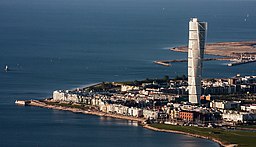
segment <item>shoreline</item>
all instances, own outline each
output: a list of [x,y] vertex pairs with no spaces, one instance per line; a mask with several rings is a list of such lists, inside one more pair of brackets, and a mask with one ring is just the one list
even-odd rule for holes
[[218,144],[223,147],[234,147],[238,145],[236,144],[226,144],[223,142],[217,139],[213,138],[200,135],[196,134],[194,134],[186,132],[171,130],[161,129],[153,127],[148,124],[144,125],[143,126],[143,127],[150,130],[162,132],[171,133],[186,135],[198,138],[206,139],[214,142]]
[[97,116],[104,117],[109,117],[117,119],[121,119],[125,120],[136,121],[140,124],[139,125],[146,129],[148,129],[154,131],[171,133],[180,134],[186,135],[198,138],[206,139],[214,142],[220,145],[221,146],[223,146],[232,147],[237,145],[231,144],[226,144],[223,142],[214,138],[212,138],[200,135],[190,133],[186,132],[172,130],[160,129],[153,127],[148,124],[141,123],[147,120],[144,118],[138,118],[129,116],[125,116],[116,114],[111,114],[98,111],[88,111],[77,108],[73,108],[69,107],[59,106],[47,104],[38,100],[27,100],[29,101],[24,101],[24,105],[29,106],[39,107],[63,111],[67,111],[75,113],[80,113],[84,114]]
[[128,120],[142,122],[146,120],[147,119],[142,118],[138,118],[129,116],[125,116],[116,114],[111,114],[98,111],[83,110],[78,108],[73,108],[61,106],[59,106],[47,104],[43,102],[41,102],[37,100],[29,100],[26,105],[31,106],[33,106],[38,107],[51,109],[65,111],[69,111],[75,113],[79,113],[91,115],[101,116],[106,117],[110,117],[119,119],[123,119]]

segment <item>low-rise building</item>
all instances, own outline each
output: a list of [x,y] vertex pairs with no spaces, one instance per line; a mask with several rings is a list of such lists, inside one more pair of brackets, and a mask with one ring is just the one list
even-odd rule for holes
[[251,112],[256,112],[256,104],[252,104],[250,105],[245,105],[241,106],[241,110]]
[[136,90],[139,90],[139,86],[123,85],[121,85],[121,91],[124,92]]
[[256,121],[256,114],[244,112],[240,112],[234,111],[236,112],[227,112],[222,114],[223,121],[229,122],[240,123],[246,123]]
[[143,117],[147,119],[155,119],[155,121],[158,117],[158,112],[153,110],[151,110],[143,109]]
[[143,115],[143,110],[138,108],[130,107],[132,108],[128,108],[128,114],[129,116],[138,117],[142,117]]
[[174,120],[175,119],[179,118],[179,110],[174,108],[175,109],[171,109],[169,113],[170,119]]
[[241,101],[212,101],[211,103],[210,101],[210,106],[211,108],[224,109],[240,109],[240,105]]
[[65,94],[63,90],[57,90],[53,92],[53,100],[56,101],[64,101]]
[[53,94],[53,100],[55,101],[59,101],[74,102],[79,102],[78,95],[69,91],[57,90],[58,91],[54,91]]
[[179,114],[179,118],[185,121],[189,121],[190,122],[194,121],[194,112],[190,111],[180,111]]
[[104,104],[99,106],[99,110],[105,113],[107,113],[107,105]]

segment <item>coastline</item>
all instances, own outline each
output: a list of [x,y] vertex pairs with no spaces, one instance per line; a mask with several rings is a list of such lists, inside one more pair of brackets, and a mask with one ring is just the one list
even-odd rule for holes
[[123,119],[128,120],[142,122],[146,120],[143,118],[138,118],[129,116],[125,116],[116,114],[111,114],[98,111],[83,110],[78,108],[64,107],[62,106],[50,105],[43,102],[41,102],[37,100],[29,100],[31,101],[27,101],[27,105],[30,106],[40,107],[45,108],[57,110],[68,111],[75,113],[79,113],[91,115],[101,116],[106,117],[110,117],[119,119]]
[[[236,144],[226,144],[223,142],[214,138],[212,138],[205,136],[199,135],[181,131],[169,130],[156,128],[151,126],[148,124],[143,124],[144,120],[145,121],[147,120],[144,118],[138,118],[129,116],[125,116],[116,114],[111,114],[98,111],[83,110],[78,108],[73,108],[69,107],[59,106],[47,104],[44,102],[37,100],[27,100],[29,101],[24,101],[24,104],[28,106],[31,106],[45,108],[64,111],[69,111],[75,113],[80,113],[90,115],[94,115],[102,117],[109,117],[113,118],[126,120],[135,121],[139,122],[142,127],[149,130],[163,132],[180,134],[187,135],[194,137],[210,140],[217,143],[221,146],[232,147],[236,146]],[[45,101],[47,101],[46,99]]]
[[181,131],[169,130],[156,128],[151,126],[147,124],[145,125],[143,125],[143,127],[150,130],[162,132],[173,133],[186,135],[199,138],[210,140],[217,143],[221,146],[226,147],[234,147],[238,145],[236,144],[227,144],[221,141],[214,138],[209,137],[196,134],[194,134],[186,132]]

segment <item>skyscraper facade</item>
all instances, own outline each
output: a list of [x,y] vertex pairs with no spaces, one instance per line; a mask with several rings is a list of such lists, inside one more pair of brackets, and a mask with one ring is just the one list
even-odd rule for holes
[[189,34],[188,53],[188,82],[189,98],[189,102],[193,103],[195,104],[200,103],[201,89],[202,66],[202,62],[204,55],[205,44],[207,27],[207,23],[205,22],[199,22],[197,18],[191,18],[190,22],[189,23]]

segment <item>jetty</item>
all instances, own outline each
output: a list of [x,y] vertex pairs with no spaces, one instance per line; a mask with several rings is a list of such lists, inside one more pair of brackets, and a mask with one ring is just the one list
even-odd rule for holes
[[165,66],[169,66],[172,65],[168,62],[161,60],[163,61],[153,61],[153,63]]
[[[188,62],[188,60],[186,59],[176,59],[174,60],[161,60],[153,61],[153,63],[165,66],[171,66],[171,63],[184,62]],[[202,60],[205,61],[217,61],[215,60],[222,61],[231,61],[234,59],[231,57],[224,57],[220,58],[207,58]]]
[[234,66],[244,64],[255,62],[256,62],[256,60],[244,60],[246,61],[235,62],[229,63],[228,66]]
[[15,103],[17,105],[23,106],[27,106],[30,102],[31,101],[21,100],[16,100]]

